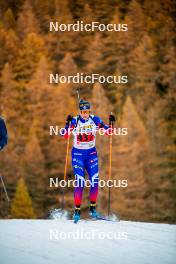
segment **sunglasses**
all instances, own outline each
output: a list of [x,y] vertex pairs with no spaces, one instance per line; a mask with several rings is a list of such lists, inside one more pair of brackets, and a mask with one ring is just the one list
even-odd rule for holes
[[80,113],[83,114],[90,114],[90,110],[80,110]]

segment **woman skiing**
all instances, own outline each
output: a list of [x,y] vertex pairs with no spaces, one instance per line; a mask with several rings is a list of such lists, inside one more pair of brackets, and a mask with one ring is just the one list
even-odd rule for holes
[[[98,129],[104,129],[107,133],[109,126],[105,125],[102,120],[98,117],[90,114],[90,103],[84,100],[79,100],[79,115],[75,117],[69,116],[67,117],[66,130],[67,132],[64,138],[68,138],[69,134],[69,130],[73,132],[74,137],[74,141],[72,151],[72,165],[76,181],[76,186],[74,192],[74,197],[75,209],[73,219],[75,223],[80,219],[80,210],[85,180],[85,169],[89,175],[90,187],[90,197],[89,195],[90,203],[90,213],[89,213],[92,218],[97,218],[99,215],[96,209],[96,204],[98,193],[99,170],[98,167],[98,157],[96,147],[95,148],[96,133]],[[109,117],[110,124],[115,121],[115,117],[111,114]]]

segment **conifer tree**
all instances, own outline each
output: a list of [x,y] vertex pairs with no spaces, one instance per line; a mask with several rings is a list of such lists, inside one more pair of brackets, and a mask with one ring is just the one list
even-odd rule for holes
[[172,222],[175,215],[174,207],[173,196],[175,192],[175,175],[176,169],[174,160],[175,160],[175,137],[174,127],[175,113],[174,109],[175,101],[176,96],[175,95],[174,90],[170,90],[165,97],[158,100],[153,104],[148,114],[147,126],[149,131],[151,152],[151,157],[149,167],[147,173],[151,175],[149,182],[150,186],[152,186],[151,191],[151,197],[152,201],[151,205],[152,213],[152,217],[158,219],[168,220]]
[[8,8],[6,12],[5,13],[4,18],[4,22],[6,29],[15,29],[16,23],[13,13],[11,9],[12,8]]
[[43,54],[45,54],[44,43],[43,39],[34,33],[29,33],[24,40],[22,48],[19,51],[18,57],[14,65],[14,79],[20,82],[28,82],[32,76],[36,68],[38,62],[42,55]]
[[[123,49],[124,49],[125,43],[125,36],[126,32],[116,31],[110,31],[112,32],[107,32],[104,39],[105,47],[104,51],[103,52],[103,57],[102,64],[104,64],[104,67],[103,67],[106,74],[110,74],[114,73],[115,70],[117,65],[119,65],[122,70],[122,63],[124,59],[125,55],[125,53],[122,55],[120,51]],[[111,21],[112,24],[119,24],[123,22],[120,19],[120,15],[118,9],[116,9],[116,11]]]
[[[98,116],[102,119],[105,124],[108,124],[108,114],[110,114],[112,109],[111,108],[109,101],[106,96],[103,88],[101,84],[97,83],[95,83],[93,87],[91,103],[91,108],[93,112],[93,114]],[[96,145],[97,147],[99,158],[99,174],[100,179],[105,180],[107,180],[108,176],[108,170],[109,154],[108,150],[109,146],[109,137],[105,136],[102,136],[97,133]],[[99,206],[102,210],[106,208],[107,194],[107,190],[102,189],[104,188],[99,188]]]
[[11,212],[11,217],[14,218],[29,219],[33,219],[35,218],[35,214],[32,205],[32,201],[29,195],[27,187],[23,178],[20,178],[18,182],[14,199],[12,203]]
[[0,47],[1,45],[0,54],[0,59],[1,57],[0,64],[0,69],[1,71],[4,66],[4,64],[8,62],[11,64],[16,56],[16,54],[18,49],[19,43],[18,44],[18,39],[14,30],[11,29],[8,31],[7,32],[3,26],[0,26]]
[[[145,128],[144,124],[137,112],[136,108],[130,97],[128,96],[124,105],[123,110],[123,114],[118,124],[118,128],[122,129],[123,128],[127,129],[128,134],[126,135],[119,134],[113,137],[113,159],[112,164],[114,178],[120,180],[128,180],[128,188],[114,188],[113,194],[114,200],[117,195],[119,201],[113,202],[113,207],[118,212],[125,216],[125,212],[128,207],[128,213],[131,217],[142,218],[142,215],[146,213],[148,202],[143,198],[147,195],[148,187],[147,178],[145,174],[145,167],[148,163],[149,151],[149,144],[147,132]],[[125,209],[123,212],[123,207]]]
[[48,31],[49,24],[52,20],[54,16],[55,10],[55,0],[46,1],[44,0],[35,0],[33,3],[33,9],[36,15],[36,17],[39,23],[41,31],[44,33],[47,33]]
[[91,73],[102,73],[102,64],[103,60],[104,44],[103,39],[100,33],[95,33],[93,37],[92,42],[88,48],[84,56],[84,59],[86,63],[85,68],[86,72]]
[[[74,51],[76,53],[74,57],[74,58],[76,62],[79,67],[83,68],[85,64],[84,58],[84,54],[85,52],[91,44],[91,41],[93,36],[93,32],[89,31],[81,31],[83,32],[79,32],[78,36],[74,39],[74,41],[76,48]],[[74,17],[76,17],[78,21],[83,21],[84,23],[84,24],[93,22],[94,20],[94,15],[92,10],[89,4],[88,3],[84,3],[84,1],[80,1],[79,4],[76,9],[76,11],[74,7],[73,11]]]
[[17,30],[21,39],[23,39],[30,33],[34,33],[39,34],[40,32],[40,27],[36,17],[33,9],[32,2],[31,0],[25,0],[24,5],[23,3],[22,10],[18,18],[17,25]]
[[31,194],[33,198],[33,201],[37,210],[37,215],[42,217],[43,213],[44,207],[43,208],[45,197],[44,198],[45,188],[45,182],[46,184],[45,177],[45,175],[46,177],[44,165],[45,167],[45,162],[43,154],[41,149],[39,140],[36,133],[36,128],[35,119],[31,126],[29,133],[29,138],[25,148],[24,169],[24,173],[26,180],[26,181],[30,187],[31,191]]
[[64,2],[61,0],[55,0],[55,16],[57,20],[60,24],[65,23],[69,23],[73,22],[73,20],[70,9],[69,2],[68,0],[64,1]]
[[73,75],[77,73],[78,72],[78,68],[70,52],[66,53],[65,57],[60,61],[58,66],[60,73],[66,76]]
[[[155,83],[156,73],[157,75],[156,69],[156,65],[155,61],[156,59],[156,55],[155,50],[150,37],[146,34],[145,34],[142,39],[139,45],[133,50],[132,51],[130,55],[129,68],[129,72],[130,86],[129,90],[135,101],[137,106],[140,113],[143,117],[145,120],[146,115],[146,111],[148,110],[150,106],[156,99],[157,95],[156,94]],[[145,101],[141,99],[145,96]]]
[[15,31],[13,29],[9,29],[7,33],[6,34],[6,41],[5,41],[7,56],[7,61],[10,63],[14,63],[14,62],[16,59],[16,54],[18,53],[19,45],[19,40],[17,36]]
[[[76,52],[78,46],[77,43],[78,34],[77,32],[69,31],[60,31],[60,30],[56,32],[53,31],[49,33],[46,37],[46,41],[48,48],[48,49],[52,55],[52,58],[55,63],[57,68],[57,63],[64,57],[67,52]],[[55,0],[55,13],[53,17],[53,22],[59,23],[58,24],[58,25],[65,24],[73,24],[73,18],[70,9],[68,1]]]
[[125,22],[128,26],[128,34],[126,34],[126,39],[128,50],[128,51],[132,49],[138,45],[140,41],[143,36],[146,27],[145,16],[142,9],[140,4],[135,0],[132,0],[129,5],[128,10],[128,12],[125,18]]

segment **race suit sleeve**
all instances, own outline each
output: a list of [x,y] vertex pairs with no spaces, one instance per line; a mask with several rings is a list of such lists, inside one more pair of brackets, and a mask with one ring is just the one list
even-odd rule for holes
[[65,139],[68,139],[69,133],[68,129],[69,130],[71,131],[69,132],[73,131],[74,127],[75,129],[76,123],[77,122],[75,117],[73,117],[73,118],[70,125],[67,124],[69,123],[66,123],[64,131],[65,131],[63,136],[64,136]]
[[108,130],[111,128],[109,126],[105,124],[101,118],[97,116],[93,116],[93,118],[92,118],[97,127],[97,129],[105,129],[106,131],[106,133],[104,134],[109,135]]

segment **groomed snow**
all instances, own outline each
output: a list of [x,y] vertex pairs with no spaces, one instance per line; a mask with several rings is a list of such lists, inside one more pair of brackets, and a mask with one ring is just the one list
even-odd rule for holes
[[108,264],[161,264],[172,264],[176,263],[176,225],[145,223],[121,221],[116,223],[103,221],[81,221],[76,225],[70,220],[56,221],[58,220],[0,220],[0,263],[3,264],[85,264],[97,264],[101,263]]

